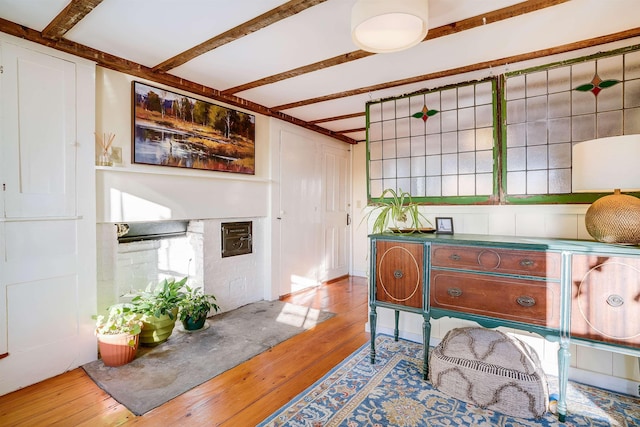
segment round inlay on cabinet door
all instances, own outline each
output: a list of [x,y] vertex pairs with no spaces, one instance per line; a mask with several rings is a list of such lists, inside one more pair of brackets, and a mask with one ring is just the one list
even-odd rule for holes
[[640,260],[633,258],[582,256],[574,256],[573,265],[573,288],[571,333],[575,336],[630,345],[640,343]]
[[376,300],[417,308],[422,308],[423,296],[423,245],[419,243],[414,243],[387,241],[376,241]]

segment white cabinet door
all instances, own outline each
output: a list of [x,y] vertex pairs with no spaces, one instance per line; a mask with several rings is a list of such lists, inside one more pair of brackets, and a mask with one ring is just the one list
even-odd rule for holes
[[284,295],[320,284],[319,280],[321,265],[320,257],[321,215],[320,209],[321,195],[321,155],[315,142],[296,133],[281,130],[280,139],[280,210],[279,214],[280,224],[280,295]]
[[2,149],[2,175],[4,187],[4,217],[9,218],[62,217],[75,215],[76,126],[75,64],[58,58],[10,44],[1,44],[3,69],[1,91]]

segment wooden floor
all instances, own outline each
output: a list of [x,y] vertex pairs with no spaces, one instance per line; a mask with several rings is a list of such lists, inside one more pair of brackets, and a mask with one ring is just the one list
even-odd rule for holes
[[103,391],[79,368],[34,385],[0,397],[0,426],[30,426],[49,425],[72,426],[118,426],[122,425],[163,426],[187,425],[194,426],[226,426],[241,427],[254,426],[309,386],[358,348],[368,341],[369,335],[363,330],[367,319],[367,289],[366,278],[347,278],[287,297],[284,301],[332,312],[337,315],[308,331],[292,338],[174,399],[138,418]]

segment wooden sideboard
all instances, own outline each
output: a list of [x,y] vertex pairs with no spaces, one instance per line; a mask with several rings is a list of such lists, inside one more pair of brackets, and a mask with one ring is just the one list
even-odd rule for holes
[[371,234],[371,276],[369,297],[371,340],[371,362],[375,362],[376,307],[392,308],[395,313],[395,339],[399,336],[398,323],[400,310],[423,315],[424,379],[428,379],[428,356],[431,326],[430,319],[446,316],[471,320],[490,328],[501,326],[537,333],[546,339],[558,342],[559,389],[558,412],[560,421],[564,421],[567,413],[566,392],[570,356],[569,345],[573,342],[640,357],[640,247],[615,245],[586,241],[477,235],[393,234]]

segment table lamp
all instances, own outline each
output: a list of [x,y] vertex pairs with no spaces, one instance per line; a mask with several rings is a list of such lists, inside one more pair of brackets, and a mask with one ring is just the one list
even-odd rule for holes
[[588,209],[585,216],[585,224],[588,232],[596,240],[602,242],[635,245],[640,243],[640,199],[631,195],[621,194],[621,191],[640,191],[640,134],[633,134],[595,139],[576,143],[572,150],[572,191],[600,193],[613,191],[613,194],[598,198]]

